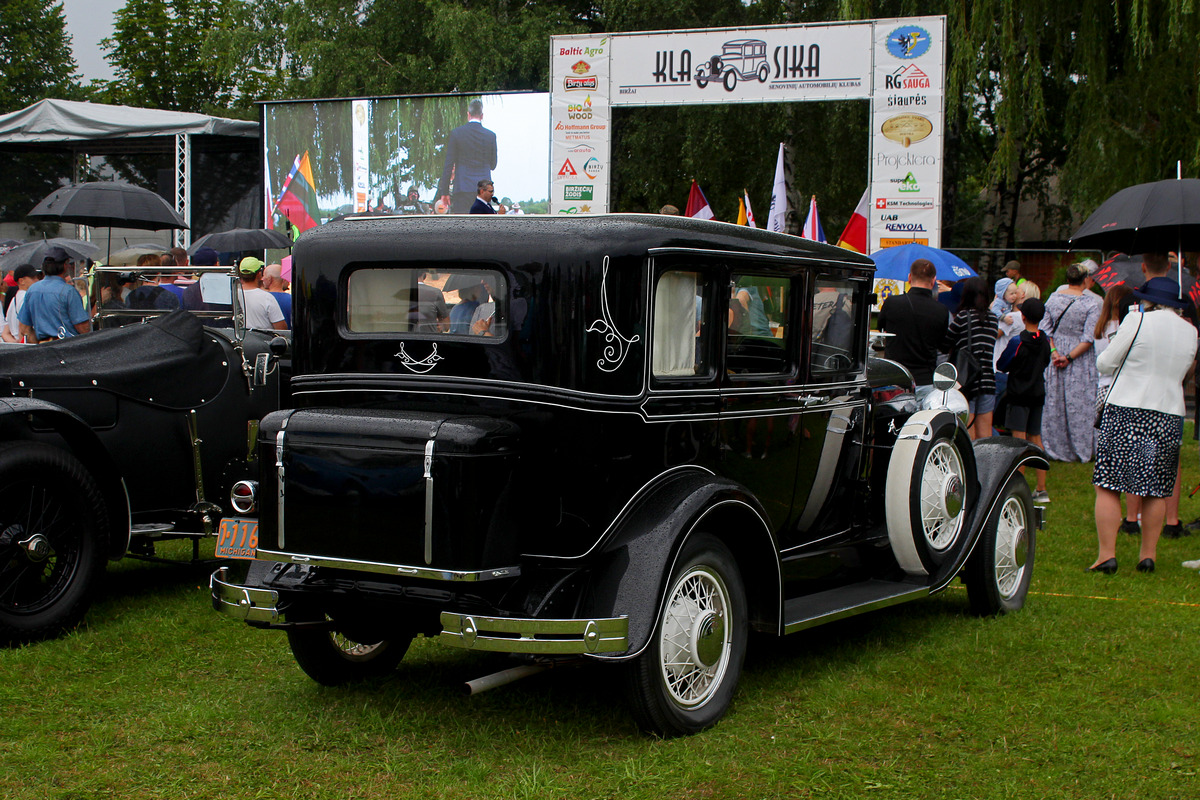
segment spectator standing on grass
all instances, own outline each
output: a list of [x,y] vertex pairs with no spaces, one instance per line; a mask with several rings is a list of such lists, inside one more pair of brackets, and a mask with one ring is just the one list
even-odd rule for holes
[[984,278],[974,277],[964,280],[960,306],[948,325],[941,349],[949,353],[951,362],[955,362],[959,353],[965,349],[969,351],[978,370],[971,376],[959,376],[963,394],[968,400],[971,417],[967,427],[973,440],[992,436],[992,418],[995,405],[994,344],[998,334],[998,320],[989,307],[991,296]]
[[1148,573],[1155,569],[1156,548],[1163,524],[1167,503],[1176,482],[1184,414],[1183,379],[1191,368],[1197,352],[1197,331],[1179,315],[1186,303],[1179,298],[1179,285],[1165,276],[1151,279],[1132,294],[1141,302],[1141,314],[1128,314],[1096,365],[1101,372],[1115,374],[1102,412],[1093,479],[1096,489],[1095,516],[1098,540],[1098,556],[1089,570],[1109,574],[1117,572],[1115,545],[1121,519],[1120,492],[1142,497],[1141,545],[1137,570]]
[[[996,281],[994,298],[989,308],[999,321],[999,335],[994,344],[993,363],[996,363],[1009,344],[1025,329],[1022,317],[1018,307],[1024,299],[1022,289],[1010,278],[1002,278]],[[1006,390],[1008,377],[1007,373],[996,369],[995,374],[996,388],[995,392],[997,409],[999,407]]]
[[905,294],[889,297],[881,308],[878,319],[879,330],[892,334],[884,343],[886,357],[901,364],[913,375],[917,398],[921,399],[932,390],[933,371],[937,362],[938,350],[945,335],[949,320],[949,311],[934,298],[935,266],[928,259],[917,259],[910,266],[908,281],[910,288]]
[[[1038,447],[1042,447],[1041,426],[1045,393],[1044,372],[1051,359],[1048,337],[1038,327],[1044,315],[1044,306],[1040,300],[1031,298],[1021,303],[1020,314],[1024,330],[1011,341],[997,360],[997,369],[1007,374],[1007,426],[1012,436],[1030,441]],[[1036,490],[1033,495],[1033,502],[1041,504],[1050,503],[1046,487],[1046,470],[1038,469],[1036,473]]]
[[[1121,282],[1107,290],[1102,304],[1101,311],[1094,333],[1094,349],[1098,359],[1110,343],[1128,312],[1132,297],[1133,287]],[[1125,517],[1120,526],[1120,532],[1132,535],[1140,535],[1139,515],[1140,511],[1140,498],[1135,495],[1125,494]],[[1099,373],[1097,388],[1097,411],[1102,406],[1113,380],[1113,374]]]
[[1046,372],[1046,398],[1043,415],[1043,440],[1047,454],[1055,460],[1088,462],[1093,459],[1095,447],[1094,421],[1097,374],[1093,345],[1095,328],[1102,306],[1102,299],[1091,291],[1094,282],[1092,277],[1097,267],[1094,261],[1086,260],[1069,266],[1066,271],[1067,283],[1061,291],[1054,292],[1045,302],[1045,314],[1040,327],[1050,338],[1052,361]]

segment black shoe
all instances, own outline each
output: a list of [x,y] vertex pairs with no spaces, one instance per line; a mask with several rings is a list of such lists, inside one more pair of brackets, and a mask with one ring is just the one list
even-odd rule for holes
[[1136,566],[1137,571],[1147,573],[1151,573],[1155,571],[1155,560],[1150,558],[1144,558]]
[[1200,517],[1184,526],[1185,535],[1189,535],[1192,533],[1200,531]]
[[1184,535],[1182,526],[1179,522],[1172,524],[1164,524],[1162,531],[1162,536],[1171,539],[1177,539]]
[[1105,574],[1111,575],[1116,573],[1118,569],[1118,565],[1115,557],[1096,565],[1088,568],[1085,571],[1099,572]]
[[1121,533],[1132,535],[1139,535],[1141,531],[1139,523],[1134,520],[1124,520],[1119,529]]

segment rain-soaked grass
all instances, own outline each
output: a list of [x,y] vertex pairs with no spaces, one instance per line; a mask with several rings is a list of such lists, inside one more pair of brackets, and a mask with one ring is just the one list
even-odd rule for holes
[[[468,699],[461,683],[503,667],[504,662],[417,641],[394,678],[345,690],[316,686],[295,667],[283,636],[221,618],[208,606],[207,571],[126,562],[109,571],[105,592],[80,629],[59,640],[0,652],[0,796],[9,800],[122,798],[857,798],[1186,798],[1200,796],[1197,721],[1200,717],[1200,574],[1180,567],[1182,559],[1200,558],[1200,536],[1161,543],[1158,572],[1137,574],[1135,537],[1120,537],[1120,573],[1111,577],[1083,573],[1095,552],[1089,465],[1056,465],[1049,478],[1048,529],[1040,535],[1033,591],[1023,612],[1001,618],[975,619],[959,586],[928,600],[859,617],[783,639],[755,638],[732,710],[716,728],[694,737],[663,742],[639,735],[620,703],[618,680],[600,667],[562,668]],[[1196,445],[1188,438],[1184,458],[1186,489],[1197,484]],[[1183,503],[1185,521],[1200,515],[1200,497]]]

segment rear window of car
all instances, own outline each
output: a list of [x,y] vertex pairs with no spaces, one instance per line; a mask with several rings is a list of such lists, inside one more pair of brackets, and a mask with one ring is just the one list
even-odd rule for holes
[[479,336],[500,338],[508,332],[507,287],[502,273],[487,269],[463,269],[452,272],[409,267],[399,268],[368,268],[356,270],[349,275],[347,287],[347,326],[351,332],[372,334],[387,333],[404,334],[409,333],[454,337]]

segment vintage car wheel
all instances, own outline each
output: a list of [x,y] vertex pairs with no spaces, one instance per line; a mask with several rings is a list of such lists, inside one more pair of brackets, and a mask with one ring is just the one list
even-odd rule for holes
[[722,82],[726,91],[733,92],[737,84],[738,78],[737,69],[730,69],[723,75]]
[[698,73],[695,77],[695,80],[698,87],[702,89],[706,87],[709,81],[709,77],[707,75]]
[[643,729],[667,737],[692,734],[713,725],[725,714],[737,683],[746,649],[748,623],[745,591],[740,572],[730,551],[719,539],[705,533],[691,537],[681,552],[667,587],[660,615],[648,648],[628,667],[628,693],[635,718]]
[[325,686],[338,686],[369,679],[387,676],[395,670],[406,653],[413,637],[405,636],[366,642],[355,641],[339,631],[326,628],[291,628],[287,632],[289,645],[300,668],[313,680]]
[[19,442],[0,445],[0,639],[12,642],[28,641],[53,636],[73,627],[83,618],[105,568],[108,543],[105,506],[95,482],[82,464],[67,451],[41,443]]
[[986,526],[967,564],[966,577],[969,601],[973,612],[980,615],[994,615],[1018,610],[1024,605],[1032,575],[1036,546],[1036,533],[1033,518],[1033,505],[1030,490],[1023,476],[1018,473],[1011,477],[1003,490],[995,519]]
[[885,486],[885,507],[889,539],[898,563],[905,572],[915,575],[927,575],[958,554],[964,541],[966,513],[974,500],[975,485],[974,462],[960,451],[957,423],[953,415],[943,411],[925,411],[915,415],[904,425],[925,424],[921,436],[898,439],[893,449]]
[[764,64],[760,66],[757,74],[758,80],[763,83],[767,82],[770,74],[770,70],[768,65]]

